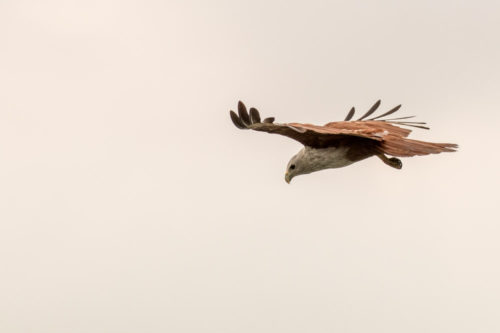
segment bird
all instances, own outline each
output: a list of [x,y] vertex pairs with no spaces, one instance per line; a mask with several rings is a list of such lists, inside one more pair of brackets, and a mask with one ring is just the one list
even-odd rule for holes
[[416,116],[410,116],[386,119],[402,107],[399,105],[380,115],[368,119],[380,106],[382,100],[378,100],[363,116],[356,120],[352,120],[356,109],[352,107],[343,121],[330,122],[322,126],[304,123],[275,123],[275,118],[271,117],[261,120],[259,111],[253,107],[248,110],[242,101],[238,101],[238,114],[230,109],[230,117],[234,125],[241,130],[252,130],[282,135],[297,141],[305,146],[291,158],[287,165],[285,175],[285,181],[289,184],[294,177],[332,168],[341,168],[374,156],[378,157],[385,164],[395,169],[402,169],[403,165],[399,157],[409,157],[419,155],[437,154],[444,152],[456,152],[458,144],[448,143],[437,143],[414,140],[407,138],[412,131],[406,127],[429,129],[424,122],[417,122],[407,120]]

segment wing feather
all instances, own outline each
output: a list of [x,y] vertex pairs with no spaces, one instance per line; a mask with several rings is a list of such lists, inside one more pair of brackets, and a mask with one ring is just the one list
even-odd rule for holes
[[260,117],[260,115],[257,109],[253,108],[250,108],[250,119],[253,125],[255,123],[259,123],[261,122]]
[[381,100],[378,100],[362,117],[358,119],[360,121],[371,115],[380,105],[381,104]]
[[348,121],[351,120],[355,113],[355,109],[356,108],[352,107],[345,119],[344,121]]
[[[386,121],[401,120],[413,118],[415,118],[415,116],[407,116],[403,117],[393,118],[381,120],[379,121]],[[373,119],[369,119],[372,120],[376,118],[371,118]],[[379,118],[378,116],[377,118]]]
[[251,121],[245,105],[240,101],[239,100],[238,107],[238,112],[241,122],[247,126],[251,125]]
[[401,104],[397,106],[383,114],[379,116],[369,119],[370,120],[375,120],[389,115],[397,111],[401,108],[402,105]]
[[235,126],[240,129],[247,129],[247,127],[241,120],[236,113],[232,110],[230,112],[230,116]]

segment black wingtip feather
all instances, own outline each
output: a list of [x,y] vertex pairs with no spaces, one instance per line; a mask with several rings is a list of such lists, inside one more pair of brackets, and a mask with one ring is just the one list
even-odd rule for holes
[[250,119],[253,125],[254,124],[259,123],[261,122],[260,115],[257,109],[252,107],[251,109],[250,107]]
[[356,108],[352,107],[348,114],[344,120],[344,121],[348,121],[351,120],[355,113],[355,109]]
[[241,129],[247,129],[247,128],[235,112],[231,110],[230,112],[230,116],[234,125],[238,128]]
[[273,124],[272,123],[274,122],[275,118],[273,117],[267,117],[269,118],[265,118],[263,121],[263,123]]
[[404,117],[393,118],[381,120],[384,121],[390,121],[401,120],[414,118],[417,116],[406,116]]
[[[426,126],[419,125],[415,125],[419,123],[413,123],[395,122],[388,122],[390,123],[399,125],[403,126],[407,126],[411,127],[424,129],[429,130],[430,128]],[[423,124],[425,124],[424,122]]]
[[362,117],[358,119],[360,121],[371,115],[380,105],[381,104],[381,100],[378,100]]
[[251,125],[251,123],[250,118],[245,105],[244,106],[243,102],[239,101],[238,104],[238,112],[240,120],[247,126]]
[[369,119],[370,120],[375,120],[389,115],[397,111],[401,108],[402,105],[401,104],[397,106],[383,114],[379,116]]

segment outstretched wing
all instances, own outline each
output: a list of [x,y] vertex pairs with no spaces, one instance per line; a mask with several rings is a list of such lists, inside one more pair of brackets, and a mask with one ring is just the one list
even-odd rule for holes
[[364,126],[356,128],[344,128],[336,126],[319,126],[310,124],[290,123],[274,123],[274,118],[267,118],[261,121],[259,112],[254,108],[250,108],[249,112],[244,104],[240,101],[238,104],[238,114],[231,110],[230,115],[235,126],[241,129],[248,129],[287,136],[307,146],[318,148],[328,147],[336,144],[341,139],[348,137],[358,137],[375,141],[381,141],[383,129],[368,127]]
[[379,152],[394,156],[403,157],[408,157],[418,155],[436,154],[443,152],[454,152],[459,145],[448,143],[434,143],[408,139],[407,137],[412,131],[408,129],[399,127],[400,126],[406,126],[424,129],[429,129],[424,122],[407,121],[415,116],[410,116],[388,119],[381,119],[394,113],[400,109],[401,105],[395,107],[381,115],[365,120],[363,120],[373,114],[376,109],[380,106],[381,102],[379,99],[363,116],[356,121],[349,121],[355,115],[355,107],[351,109],[343,122],[334,122],[324,125],[328,127],[345,128],[357,128],[365,126],[372,128],[378,128],[383,131],[382,139],[377,148]]

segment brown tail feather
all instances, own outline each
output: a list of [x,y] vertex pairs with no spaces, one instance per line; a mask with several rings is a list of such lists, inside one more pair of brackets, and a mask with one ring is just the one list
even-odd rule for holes
[[381,152],[389,155],[401,157],[408,157],[417,155],[421,155],[436,154],[443,152],[455,152],[459,145],[448,143],[437,143],[427,142],[392,136],[386,136],[380,146]]

